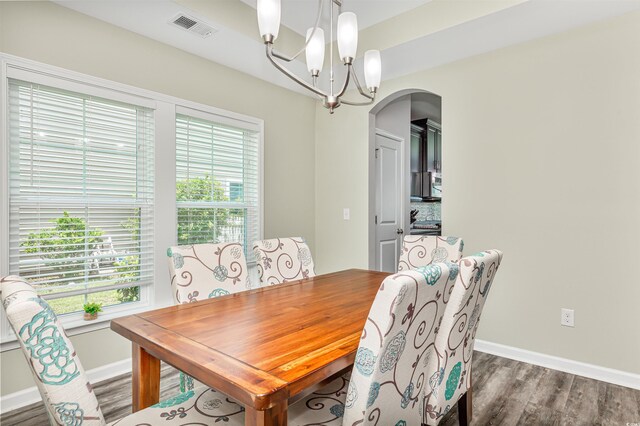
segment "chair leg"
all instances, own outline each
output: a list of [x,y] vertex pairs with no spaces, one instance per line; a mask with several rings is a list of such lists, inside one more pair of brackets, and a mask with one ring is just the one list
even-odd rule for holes
[[472,419],[472,388],[469,388],[467,392],[458,400],[458,417],[460,426],[468,426]]

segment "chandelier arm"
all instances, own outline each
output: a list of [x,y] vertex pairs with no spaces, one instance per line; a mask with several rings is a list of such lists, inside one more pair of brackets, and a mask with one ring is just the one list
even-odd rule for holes
[[375,96],[373,96],[370,100],[363,102],[353,102],[345,100],[341,100],[341,103],[345,105],[354,106],[363,106],[370,105],[374,102],[375,98]]
[[328,96],[319,89],[311,85],[297,76],[286,68],[280,64],[274,59],[272,51],[273,47],[272,43],[266,43],[266,54],[268,58],[275,67],[291,79],[302,86],[311,91],[324,98]]
[[[360,94],[364,97],[371,100],[372,102],[375,97],[375,92],[373,96],[372,96],[364,92],[355,71],[351,66],[350,68],[350,72],[353,72],[353,79]],[[368,106],[369,103],[364,104]]]
[[[313,76],[312,79],[312,84],[314,88],[318,88],[317,83],[318,76]],[[315,92],[316,97],[320,100],[324,100],[326,98],[323,96],[319,95],[316,93]]]
[[312,31],[310,35],[306,41],[303,47],[294,55],[290,57],[286,56],[275,51],[272,51],[273,56],[287,62],[290,62],[296,59],[301,53],[305,51],[309,43],[310,42],[319,26],[320,21],[322,13],[322,4],[323,0],[318,0],[318,8],[316,20]]
[[348,64],[347,63],[348,69],[342,89],[340,91],[336,96],[336,97],[340,98],[339,97],[343,96],[347,89],[350,79],[351,72],[352,68],[352,64]]

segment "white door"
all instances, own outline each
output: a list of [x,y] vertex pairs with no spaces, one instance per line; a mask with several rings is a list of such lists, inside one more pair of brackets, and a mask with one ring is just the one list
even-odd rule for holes
[[376,172],[376,269],[388,272],[396,272],[403,233],[403,201],[402,197],[403,179],[403,138],[388,133],[377,129],[375,140]]

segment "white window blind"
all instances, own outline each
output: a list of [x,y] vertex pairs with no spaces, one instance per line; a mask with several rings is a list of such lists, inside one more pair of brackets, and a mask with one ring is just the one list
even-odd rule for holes
[[241,121],[236,122],[227,118],[216,120],[214,115],[210,120],[184,112],[176,115],[176,180],[178,220],[178,245],[211,242],[227,242],[234,241],[242,243],[246,250],[260,235],[260,213],[259,150],[260,132],[257,127]]
[[153,159],[154,127],[153,110],[143,107],[9,78],[8,104],[9,154],[9,267],[11,274],[18,274],[32,282],[58,313],[79,311],[86,301],[96,301],[108,305],[139,300],[141,287],[153,282],[153,218],[154,170]]

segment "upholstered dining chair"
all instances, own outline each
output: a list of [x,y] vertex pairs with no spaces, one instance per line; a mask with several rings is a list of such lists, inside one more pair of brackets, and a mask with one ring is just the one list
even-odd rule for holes
[[[183,304],[231,294],[251,288],[246,261],[243,248],[241,244],[235,242],[215,244],[208,243],[170,247],[167,252],[173,298],[175,304]],[[181,392],[194,389],[195,385],[192,377],[180,372],[180,388]]]
[[417,268],[433,263],[443,262],[447,261],[452,262],[457,262],[462,257],[463,245],[463,240],[457,237],[416,235],[408,235],[404,237],[398,267],[398,271],[403,271]]
[[426,411],[425,422],[430,425],[436,425],[454,404],[458,404],[458,416],[460,425],[467,425],[472,419],[472,388],[471,369],[475,338],[483,308],[503,255],[499,250],[489,250],[474,255],[462,258],[459,263],[459,274],[450,294],[446,296],[447,306],[435,344],[435,355],[430,360],[430,370],[435,372],[431,378],[438,383],[434,390],[425,400]]
[[414,270],[400,272],[385,279],[371,309],[358,349],[345,403],[343,426],[367,425],[371,424],[403,426],[437,425],[446,413],[458,402],[460,426],[466,426],[470,420],[471,388],[471,358],[481,310],[502,257],[500,251],[493,250],[464,258],[458,262],[434,263]]
[[425,417],[425,396],[432,392],[433,378],[429,371],[434,355],[434,346],[446,308],[446,299],[458,276],[458,265],[454,263],[434,263],[423,267],[391,275],[384,280],[372,305],[358,348],[346,398],[343,425],[379,425],[402,426],[421,425]]
[[[8,276],[0,279],[0,297],[9,322],[17,337],[44,403],[51,425],[107,425],[95,394],[73,346],[56,316],[46,301],[39,297],[31,285],[17,276]],[[122,426],[167,425],[171,426],[217,424],[244,426],[244,408],[224,394],[203,386],[177,395],[150,407],[108,424]],[[313,393],[289,407],[289,424],[312,425],[341,418],[344,398],[348,382],[347,378],[340,377],[322,390]]]
[[[106,423],[99,404],[72,344],[54,313],[46,301],[39,297],[33,287],[18,276],[9,276],[0,279],[0,295],[8,320],[16,335],[43,400],[51,425],[105,425]],[[227,399],[224,395],[205,387],[179,394],[179,395],[113,423],[120,426],[150,424],[180,425],[187,424],[211,424],[219,419],[243,416],[243,407]],[[188,412],[188,418],[179,414]]]
[[309,248],[303,237],[290,237],[288,238],[280,238],[256,241],[253,248],[255,254],[258,270],[259,277],[261,285],[272,285],[315,276],[314,262]]

